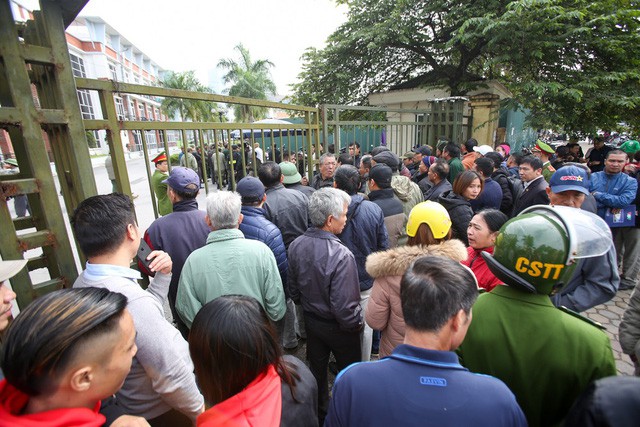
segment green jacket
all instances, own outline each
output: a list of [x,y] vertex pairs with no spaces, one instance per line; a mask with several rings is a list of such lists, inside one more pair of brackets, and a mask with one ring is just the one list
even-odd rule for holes
[[192,252],[185,262],[179,281],[176,303],[176,308],[185,324],[190,328],[194,318],[203,305],[220,296],[232,294],[249,296],[254,298],[262,305],[270,319],[274,321],[280,320],[284,316],[286,309],[284,291],[278,268],[272,251],[261,241],[245,239],[240,229],[223,229],[210,232],[205,246]]
[[172,204],[167,194],[167,185],[162,183],[162,181],[168,178],[168,175],[158,170],[156,170],[152,176],[151,182],[158,202],[158,211],[160,216],[163,216],[173,212],[173,208]]
[[505,286],[497,286],[492,292],[483,294],[479,297],[472,310],[472,321],[463,343],[458,350],[463,365],[473,372],[491,375],[505,382],[514,394],[525,414],[530,427],[559,425],[566,416],[574,401],[591,382],[600,378],[616,375],[616,367],[609,339],[605,333],[585,319],[554,307],[549,297],[544,295],[530,294]]
[[187,168],[194,170],[196,172],[198,172],[199,168],[198,162],[193,154],[187,152],[181,157],[180,161],[180,165]]
[[449,182],[453,185],[453,183],[458,175],[464,171],[465,170],[463,165],[461,161],[458,157],[454,157],[456,158],[453,158],[448,161],[449,167],[449,174],[447,178]]
[[551,177],[556,170],[551,164],[549,161],[548,161],[543,164],[542,174],[545,180],[549,183]]

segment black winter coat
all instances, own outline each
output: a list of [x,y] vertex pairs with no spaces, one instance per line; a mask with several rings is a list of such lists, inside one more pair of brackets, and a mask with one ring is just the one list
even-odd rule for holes
[[469,202],[465,199],[452,191],[445,192],[439,197],[438,202],[446,208],[452,221],[452,225],[453,237],[463,241],[466,246],[468,246],[467,229],[470,222],[473,216],[473,211]]

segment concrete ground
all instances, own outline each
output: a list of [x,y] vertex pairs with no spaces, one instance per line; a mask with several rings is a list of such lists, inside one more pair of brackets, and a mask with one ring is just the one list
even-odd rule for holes
[[628,306],[632,290],[620,290],[613,299],[606,303],[592,308],[582,314],[601,324],[606,328],[605,331],[609,337],[616,362],[617,370],[620,375],[634,375],[634,368],[633,364],[627,355],[623,354],[619,343],[618,330],[624,312]]

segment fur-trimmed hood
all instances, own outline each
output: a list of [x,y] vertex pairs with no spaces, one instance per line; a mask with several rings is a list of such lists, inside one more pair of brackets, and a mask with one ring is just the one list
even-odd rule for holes
[[468,255],[465,245],[459,240],[455,239],[451,239],[440,244],[412,246],[403,246],[380,252],[373,253],[367,257],[366,266],[366,270],[372,278],[380,277],[402,275],[414,260],[422,256],[441,256],[450,258],[458,262],[465,260]]

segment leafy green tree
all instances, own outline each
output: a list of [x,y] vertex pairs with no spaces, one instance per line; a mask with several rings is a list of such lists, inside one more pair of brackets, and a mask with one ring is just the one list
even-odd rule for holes
[[[225,91],[231,96],[242,97],[262,100],[266,100],[268,95],[276,95],[276,86],[272,79],[269,71],[274,65],[271,61],[263,59],[257,60],[252,59],[248,50],[241,43],[234,48],[240,55],[240,61],[238,62],[232,58],[219,60],[218,66],[228,71],[223,77],[224,82],[232,85]],[[263,107],[242,105],[234,105],[234,112],[236,119],[245,122],[252,122],[266,116],[267,108]]]
[[[166,97],[161,104],[161,108],[167,116],[172,117],[177,113],[181,121],[190,120],[196,122],[202,122],[221,121],[222,116],[218,113],[222,111],[215,102],[200,100]],[[186,90],[194,92],[211,93],[211,89],[200,83],[196,77],[194,71],[180,72],[174,72],[170,71],[167,75],[165,79],[161,81],[161,85],[166,88]],[[198,132],[192,131],[196,145],[198,142]]]
[[[213,116],[217,116],[217,112],[212,115],[212,111],[217,111],[217,107],[216,103],[208,101],[178,98],[164,98],[160,107],[166,115],[172,117],[177,113],[181,121],[189,120],[196,121],[212,121]],[[165,78],[161,82],[161,86],[171,89],[176,89],[206,93],[211,93],[211,89],[201,84],[195,76],[195,71],[177,72],[170,71]]]
[[425,86],[448,87],[453,95],[462,95],[488,78],[499,80],[515,94],[512,103],[530,109],[532,125],[561,126],[568,130],[591,130],[598,126],[605,128],[618,121],[639,122],[640,41],[638,1],[628,0],[589,1],[585,0],[477,0],[473,1],[435,0],[340,0],[349,6],[348,20],[330,36],[324,50],[308,49],[303,57],[303,70],[294,89],[293,102],[305,104],[334,103],[346,104],[365,103],[370,93],[392,89]]

